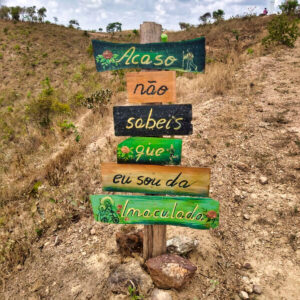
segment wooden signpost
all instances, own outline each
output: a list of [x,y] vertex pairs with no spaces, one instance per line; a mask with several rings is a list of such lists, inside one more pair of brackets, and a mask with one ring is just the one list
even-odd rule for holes
[[167,103],[176,102],[176,71],[160,71],[152,72],[131,72],[126,74],[127,86],[128,97],[129,103],[156,103],[154,102],[163,103]]
[[208,197],[210,177],[210,168],[204,168],[181,167],[173,166],[165,166],[134,164],[126,164],[105,163],[101,164],[102,182],[102,189],[106,191],[118,191],[140,193],[162,194],[177,195],[186,195]]
[[115,136],[143,136],[145,137],[150,136],[173,135],[187,135],[192,134],[192,105],[188,104],[182,105],[156,105],[134,106],[115,106],[113,112],[114,118]]
[[[143,247],[143,254],[145,259],[166,253],[166,224],[203,229],[216,228],[219,223],[219,202],[209,198],[200,198],[209,196],[210,168],[199,168],[172,166],[180,164],[181,156],[182,140],[174,139],[173,135],[187,135],[192,134],[192,104],[153,105],[176,102],[176,91],[175,86],[176,76],[174,71],[153,71],[151,72],[135,72],[127,73],[128,102],[145,104],[141,106],[117,106],[113,108],[115,136],[132,136],[119,144],[117,150],[117,163],[105,163],[101,164],[102,182],[102,190],[109,191],[147,193],[147,195],[135,196],[129,195],[91,195],[91,200],[95,219],[100,222],[118,224],[144,224]],[[99,72],[104,71],[128,68],[137,68],[157,70],[175,70],[187,72],[203,72],[205,65],[205,38],[200,38],[187,41],[167,43],[159,43],[162,29],[161,25],[150,22],[144,22],[140,28],[141,44],[119,44],[92,40],[96,67]],[[171,135],[170,139],[162,138],[163,135]],[[158,193],[162,196],[153,196]]]
[[96,63],[96,67],[99,72],[103,71],[132,68],[171,70],[186,72],[203,72],[205,67],[205,37],[195,39],[177,42],[161,43],[135,44],[112,43],[98,40],[92,40],[93,50]]
[[219,222],[219,202],[209,198],[165,197],[167,196],[144,196],[110,195],[94,195],[90,197],[91,199],[95,220],[105,223],[124,224],[163,224],[185,226],[200,229],[207,229],[217,227]]
[[169,165],[178,165],[181,161],[182,139],[175,139],[143,137],[132,137],[125,140],[117,146],[117,163],[129,163],[146,164]]

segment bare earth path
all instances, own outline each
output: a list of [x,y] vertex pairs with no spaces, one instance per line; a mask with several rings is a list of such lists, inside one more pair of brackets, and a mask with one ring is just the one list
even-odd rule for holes
[[[232,94],[221,97],[212,97],[197,89],[197,79],[178,78],[178,87],[192,91],[179,101],[193,104],[194,135],[183,139],[183,165],[212,167],[211,197],[221,202],[221,226],[215,231],[204,231],[168,226],[168,237],[179,235],[188,235],[200,241],[198,248],[188,258],[199,267],[193,281],[180,292],[170,291],[174,299],[231,299],[240,291],[254,284],[259,284],[263,290],[262,295],[255,295],[256,299],[299,299],[300,291],[300,135],[300,41],[294,49],[281,51],[275,55],[252,59],[236,74],[236,82]],[[111,295],[106,281],[110,273],[123,261],[117,251],[114,233],[119,230],[119,226],[95,223],[90,210],[86,211],[80,219],[74,221],[70,227],[53,228],[33,245],[30,257],[14,271],[0,295],[1,299],[129,299],[124,296]],[[86,180],[88,193],[101,193],[99,166],[101,161],[115,161],[115,146],[120,139],[114,138],[110,111],[105,133],[85,148],[84,155],[74,158],[69,165],[65,180],[69,184],[62,195],[70,194],[80,180]],[[266,177],[266,183],[260,183],[261,176]],[[250,268],[243,268],[245,263],[250,263]]]

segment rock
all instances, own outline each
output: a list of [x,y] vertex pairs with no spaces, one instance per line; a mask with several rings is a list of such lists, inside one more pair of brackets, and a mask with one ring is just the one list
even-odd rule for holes
[[252,269],[252,267],[250,263],[246,262],[243,266],[243,268],[248,269]]
[[240,295],[235,294],[233,300],[239,300],[242,299],[238,296]]
[[134,252],[140,253],[142,252],[143,244],[143,231],[141,230],[137,230],[133,229],[132,231],[128,232],[124,232],[120,231],[116,233],[116,242],[118,246],[118,248],[120,252],[123,256],[131,256],[133,251]]
[[96,233],[95,227],[94,229],[93,227],[90,231],[91,236],[92,235],[95,235]]
[[196,266],[186,259],[174,254],[166,254],[153,258],[149,259],[146,263],[148,269],[151,277],[157,287],[169,289],[170,288],[181,289],[193,276],[197,268]]
[[128,288],[130,285],[136,288],[139,293],[146,296],[153,287],[153,283],[150,276],[143,270],[138,262],[133,259],[127,263],[119,265],[108,277],[107,282],[108,287],[113,293],[126,294],[128,293]]
[[260,285],[255,285],[257,284],[253,285],[253,292],[260,295],[261,293],[262,295],[262,289]]
[[243,217],[245,220],[250,220],[250,216],[248,214],[244,214]]
[[269,183],[268,182],[268,178],[264,176],[262,176],[259,178],[259,182],[264,185],[265,184]]
[[197,240],[192,239],[186,236],[180,236],[182,237],[177,236],[167,241],[167,249],[169,253],[176,253],[182,255],[186,254],[197,248],[199,241]]
[[249,299],[248,293],[244,291],[240,291],[239,296],[241,299]]
[[246,285],[244,289],[245,289],[246,292],[250,294],[253,293],[253,289],[251,285]]
[[247,172],[250,170],[249,166],[244,163],[240,162],[238,162],[237,164],[236,162],[236,167],[242,171]]
[[166,291],[155,288],[152,293],[151,298],[151,300],[172,300],[172,296]]

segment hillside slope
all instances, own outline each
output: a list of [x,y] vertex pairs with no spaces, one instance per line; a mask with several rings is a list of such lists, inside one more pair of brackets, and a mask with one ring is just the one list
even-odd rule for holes
[[[1,105],[1,118],[16,131],[13,137],[2,141],[1,205],[0,232],[2,240],[1,256],[3,283],[0,299],[127,299],[111,295],[106,280],[111,272],[124,260],[117,251],[114,237],[120,226],[94,223],[88,199],[89,194],[101,193],[100,166],[101,161],[116,161],[115,147],[122,139],[113,136],[112,105],[126,105],[122,74],[96,73],[94,63],[86,51],[90,42],[81,32],[47,25],[42,29],[35,25],[5,23],[10,34],[1,33],[1,45],[7,45],[1,62],[1,95],[5,95]],[[219,25],[229,28],[220,40],[208,40],[210,64],[205,75],[185,75],[177,78],[178,103],[193,103],[194,135],[183,138],[183,166],[209,166],[212,170],[211,197],[220,201],[221,225],[217,230],[204,231],[168,226],[168,237],[186,234],[201,241],[197,249],[189,259],[199,267],[192,283],[180,292],[170,291],[174,299],[229,299],[252,282],[262,286],[263,294],[255,299],[295,299],[299,293],[300,276],[300,222],[299,183],[300,125],[299,120],[300,46],[299,41],[294,49],[282,49],[261,57],[258,43],[264,29],[261,24],[251,33],[242,30],[243,26],[249,30],[249,26],[240,20],[241,42],[237,44],[231,31],[230,22]],[[50,129],[41,129],[30,121],[15,123],[24,113],[24,105],[40,93],[40,80],[50,76],[51,83],[61,101],[74,107],[68,115],[54,116]],[[86,97],[101,87],[111,89],[114,93],[110,104],[101,106],[100,110],[90,110],[81,106],[72,106],[74,95],[80,91]],[[58,124],[66,118],[73,121],[81,135],[80,143],[76,142],[72,133],[64,134]],[[21,67],[19,63],[26,54],[29,35],[34,53],[29,52]],[[250,58],[245,54],[247,47],[254,47],[257,57]],[[38,63],[27,68],[28,60],[35,59],[40,51]],[[263,186],[259,181],[260,176],[266,176],[269,182]],[[20,46],[21,53],[14,53],[15,42]],[[224,32],[224,28],[212,27],[210,31]],[[187,38],[193,37],[201,32],[188,32]],[[242,268],[246,261],[252,265],[251,269]],[[31,30],[26,39],[21,32]],[[170,39],[176,40],[176,34],[170,33]],[[177,38],[185,39],[181,31]],[[28,87],[31,93],[28,98]]]

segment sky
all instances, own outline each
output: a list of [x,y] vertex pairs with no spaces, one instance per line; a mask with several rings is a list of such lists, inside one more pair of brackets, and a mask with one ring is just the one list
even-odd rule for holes
[[[254,12],[258,14],[262,13],[264,7],[269,7],[270,0],[224,0],[220,1],[210,0],[65,0],[61,1],[55,0],[0,0],[3,5],[12,6],[35,6],[38,8],[45,6],[47,10],[46,14],[49,21],[54,22],[54,17],[58,17],[58,23],[67,25],[70,19],[74,19],[78,21],[82,29],[89,30],[97,30],[102,27],[104,31],[108,23],[114,22],[118,22],[122,23],[122,29],[139,29],[139,25],[145,21],[152,21],[161,24],[164,29],[173,30],[179,30],[178,22],[184,22],[194,24],[199,24],[199,17],[205,13],[220,9],[224,10],[226,19],[232,16],[247,14]],[[280,4],[281,0],[275,0],[275,7]]]

